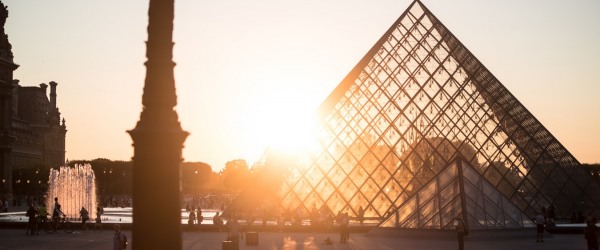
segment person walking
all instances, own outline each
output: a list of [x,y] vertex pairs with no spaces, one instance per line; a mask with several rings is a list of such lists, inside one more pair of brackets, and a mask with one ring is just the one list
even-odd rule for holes
[[54,200],[54,205],[53,210],[54,210],[58,207],[56,206],[60,206],[60,205],[58,201],[58,197],[55,197]]
[[228,240],[234,242],[234,245],[239,245],[240,233],[240,226],[238,222],[238,220],[236,216],[232,216],[231,219],[227,221],[228,236]]
[[340,227],[340,243],[348,243],[349,237],[349,227],[348,229],[349,223],[349,216],[347,212],[341,214],[339,219]]
[[93,229],[94,231],[97,230],[98,227],[101,233],[103,230],[102,222],[101,217],[101,213],[102,215],[103,210],[99,205],[97,208],[95,223]]
[[223,224],[223,222],[220,216],[220,212],[219,214],[218,210],[213,218],[213,225],[215,225],[219,230],[220,232]]
[[536,237],[536,242],[544,242],[543,237],[544,228],[545,220],[544,215],[541,213],[540,213],[535,217],[536,229],[537,232]]
[[113,250],[118,250],[125,249],[127,245],[127,238],[125,234],[121,232],[121,228],[120,224],[114,224],[113,229],[114,229],[113,242]]
[[598,235],[596,223],[597,223],[597,219],[594,217],[587,223],[587,227],[584,230],[584,234],[587,244],[587,249],[590,250],[599,250]]
[[196,218],[197,222],[196,224],[201,224],[204,218],[202,215],[202,211],[200,207],[197,208]]
[[93,229],[94,231],[99,230],[100,230],[101,233],[103,230],[103,228],[100,214],[97,214],[95,221],[95,223]]
[[34,235],[39,235],[37,231],[37,226],[36,219],[39,214],[38,212],[33,205],[30,205],[28,210],[26,211],[26,215],[28,218],[28,222],[26,231],[26,235]]
[[83,229],[87,230],[86,223],[89,219],[89,213],[85,207],[82,207],[80,211],[80,215],[82,222],[82,229]]

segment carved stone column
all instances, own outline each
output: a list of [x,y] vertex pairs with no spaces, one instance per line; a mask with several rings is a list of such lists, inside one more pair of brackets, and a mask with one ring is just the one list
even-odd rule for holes
[[182,160],[182,147],[188,133],[182,130],[175,110],[176,100],[175,84],[173,70],[175,64],[172,60],[172,53],[173,45],[172,38],[174,11],[174,0],[150,0],[147,49],[146,76],[142,99],[143,109],[139,120],[135,128],[129,132],[132,138],[134,148],[133,167],[133,237],[132,245],[133,249],[181,249],[182,245],[181,231],[180,188],[180,164]]

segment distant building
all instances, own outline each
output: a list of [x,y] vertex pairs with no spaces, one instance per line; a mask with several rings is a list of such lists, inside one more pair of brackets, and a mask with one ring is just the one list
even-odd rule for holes
[[8,9],[0,1],[0,133],[0,173],[2,180],[2,195],[11,196],[13,192],[13,186],[24,186],[29,180],[24,180],[36,172],[63,165],[65,161],[65,145],[66,127],[64,118],[60,121],[60,113],[56,103],[56,82],[49,82],[50,92],[48,99],[47,92],[48,84],[43,83],[38,86],[21,86],[18,80],[13,79],[13,73],[19,66],[13,60],[12,47],[4,30],[4,25],[8,16]]
[[11,161],[14,169],[26,168],[37,165],[42,165],[46,167],[57,167],[63,165],[65,161],[65,143],[66,127],[64,118],[60,122],[60,114],[59,110],[56,106],[56,82],[50,82],[50,100],[47,96],[47,89],[48,85],[43,83],[38,87],[32,86],[20,86],[17,80],[14,80],[12,100],[13,101],[12,124],[11,129],[16,139],[12,149]]

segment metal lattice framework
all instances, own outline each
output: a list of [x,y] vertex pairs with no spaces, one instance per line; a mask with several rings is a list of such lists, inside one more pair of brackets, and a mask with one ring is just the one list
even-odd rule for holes
[[[365,217],[388,218],[392,212],[412,198],[457,157],[461,157],[484,177],[489,184],[529,217],[533,217],[542,207],[554,206],[558,217],[569,217],[574,212],[581,211],[586,212],[599,207],[598,194],[600,190],[581,165],[552,135],[448,30],[421,2],[415,0],[329,96],[319,110],[323,118],[317,134],[319,148],[312,154],[292,164],[279,193],[281,208],[309,210],[313,207],[327,207],[332,211],[344,210],[355,216],[361,206],[366,210]],[[429,217],[441,211],[433,209],[419,212]],[[410,227],[423,228],[443,228],[418,223]],[[433,192],[434,196],[442,196],[442,192]]]

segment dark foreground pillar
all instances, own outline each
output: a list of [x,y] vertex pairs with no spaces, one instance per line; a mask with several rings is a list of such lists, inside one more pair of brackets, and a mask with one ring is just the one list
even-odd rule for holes
[[182,160],[182,150],[183,144],[188,134],[182,130],[175,110],[176,102],[175,84],[173,72],[172,50],[173,46],[172,37],[174,10],[174,0],[150,0],[147,50],[146,77],[142,99],[143,109],[139,120],[135,128],[129,132],[132,138],[134,148],[133,167],[133,212],[132,249],[182,249],[180,195],[180,164]]

